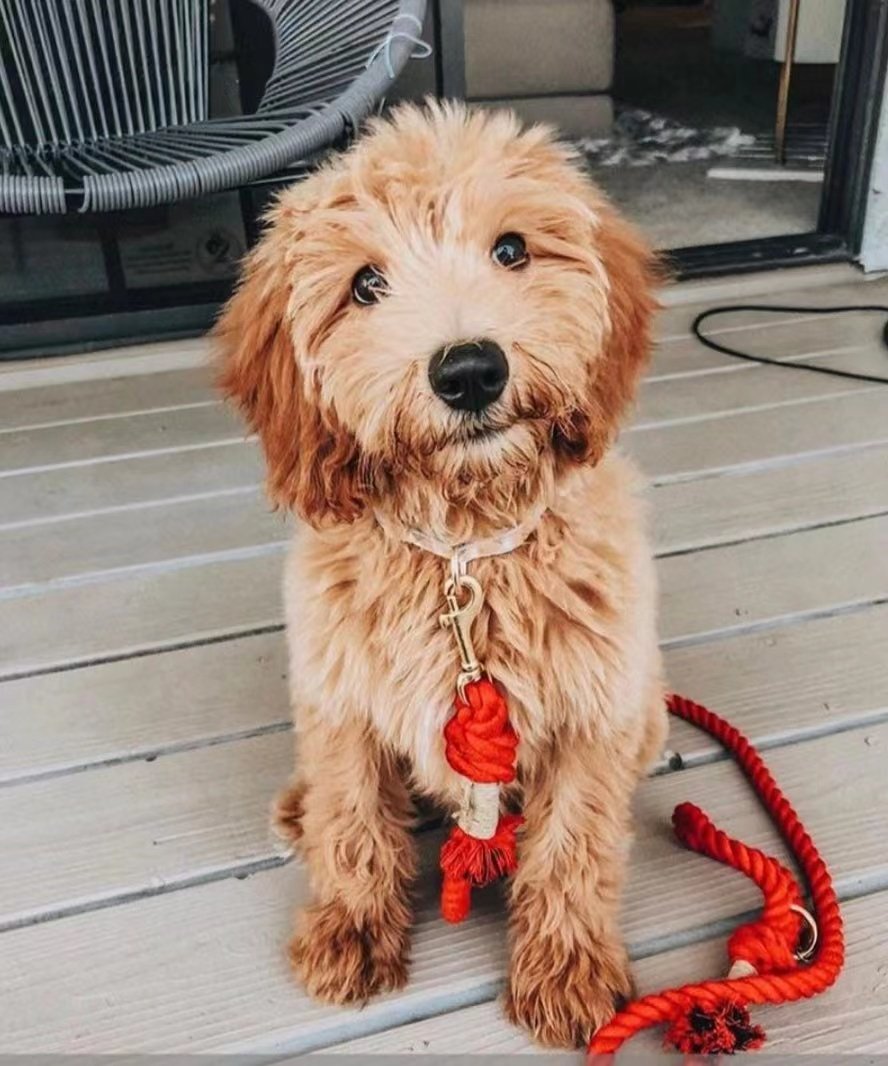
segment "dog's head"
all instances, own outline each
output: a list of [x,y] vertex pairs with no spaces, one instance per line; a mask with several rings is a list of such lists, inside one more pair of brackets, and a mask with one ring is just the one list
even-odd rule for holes
[[468,113],[459,106],[402,107],[389,122],[377,122],[356,147],[282,195],[270,216],[270,226],[246,265],[243,281],[216,328],[222,349],[222,388],[239,402],[266,449],[271,497],[313,522],[354,519],[369,505],[403,493],[430,493],[459,506],[485,508],[502,516],[574,463],[597,463],[611,442],[649,352],[654,263],[650,252],[581,172],[571,152],[540,126],[523,132],[510,114]]

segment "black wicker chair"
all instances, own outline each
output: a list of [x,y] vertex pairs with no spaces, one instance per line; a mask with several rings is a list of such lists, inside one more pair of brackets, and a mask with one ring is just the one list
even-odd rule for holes
[[208,104],[210,0],[0,0],[0,211],[19,214],[104,211],[162,204],[241,185],[276,172],[335,143],[374,107],[418,46],[426,0],[251,0],[269,18],[276,52],[272,72],[255,113],[229,118],[210,118]]

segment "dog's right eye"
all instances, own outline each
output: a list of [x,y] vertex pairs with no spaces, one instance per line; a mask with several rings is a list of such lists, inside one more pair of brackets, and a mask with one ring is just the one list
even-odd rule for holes
[[527,264],[529,258],[524,238],[518,233],[510,232],[499,235],[491,250],[491,256],[497,264],[507,269],[517,269]]
[[388,292],[388,285],[384,276],[376,267],[369,265],[360,269],[354,276],[351,289],[353,298],[357,304],[370,305],[378,302],[380,298]]

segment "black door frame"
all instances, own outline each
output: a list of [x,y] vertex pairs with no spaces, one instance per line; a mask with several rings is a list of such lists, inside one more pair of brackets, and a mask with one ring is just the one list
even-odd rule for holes
[[674,249],[668,253],[678,277],[709,276],[779,267],[854,260],[860,252],[875,145],[888,70],[888,0],[847,0],[847,10],[831,111],[829,143],[818,226],[814,232],[748,241]]

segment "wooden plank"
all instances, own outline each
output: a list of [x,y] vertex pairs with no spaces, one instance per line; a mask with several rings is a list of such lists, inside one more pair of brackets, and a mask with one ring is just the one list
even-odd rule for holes
[[736,274],[700,279],[693,279],[667,285],[662,291],[660,301],[665,309],[695,304],[705,306],[735,300],[752,303],[751,297],[771,298],[781,302],[789,302],[785,294],[828,289],[834,293],[842,287],[859,286],[886,279],[887,273],[863,273],[856,265],[847,263],[833,263],[813,266],[769,269],[743,274]]
[[0,678],[8,677],[217,639],[279,624],[281,619],[280,595],[281,553],[275,546],[260,547],[252,557],[205,564],[72,587],[0,602]]
[[888,596],[888,517],[879,517],[777,537],[711,549],[704,552],[673,556],[658,561],[661,590],[661,636],[667,644],[676,644],[741,629],[786,621],[813,613],[884,601]]
[[853,452],[841,453],[783,467],[766,468],[732,476],[663,484],[651,490],[656,547],[660,553],[672,553],[832,523],[888,512],[888,451],[884,446]]
[[[862,315],[856,318],[842,315],[834,319],[830,316],[817,316],[750,327],[726,327],[718,333],[716,324],[706,324],[705,329],[717,340],[740,351],[780,359],[789,365],[795,362],[809,362],[816,365],[888,377],[888,355],[881,334],[883,322],[878,316]],[[703,375],[756,369],[756,364],[709,349],[694,337],[689,335],[662,342],[655,347],[654,358],[646,379],[649,383],[662,382],[681,375]],[[779,372],[794,378],[811,376],[804,371],[780,369]]]
[[119,347],[75,356],[9,361],[0,361],[0,392],[64,385],[87,381],[99,381],[122,377],[205,367],[207,360],[207,341],[205,337],[198,337]]
[[207,407],[189,408],[152,413],[144,413],[112,419],[62,425],[44,429],[21,429],[2,436],[2,465],[0,477],[40,470],[47,467],[98,462],[116,456],[163,452],[244,438],[244,430],[234,414],[221,404]]
[[[888,605],[881,605],[857,613],[817,619],[790,626],[742,635],[720,642],[671,648],[665,652],[665,672],[670,689],[691,697],[730,719],[760,747],[766,748],[806,736],[825,734],[861,723],[883,720],[888,714],[888,657],[883,652],[888,643]],[[702,732],[673,719],[668,747],[679,753],[687,763],[720,756],[722,750]]]
[[259,488],[246,493],[119,512],[113,515],[96,515],[43,525],[0,531],[0,597],[79,575],[145,566],[165,561],[203,560],[215,553],[265,544],[285,543],[292,531],[282,515],[271,513]]
[[624,447],[641,465],[646,474],[656,482],[687,480],[747,467],[785,463],[792,458],[860,448],[870,444],[888,442],[888,391],[876,386],[873,391],[829,397],[757,411],[723,415],[716,419],[679,423],[647,429],[629,429],[622,437]]
[[[76,576],[169,562],[202,561],[212,553],[283,541],[290,535],[290,523],[281,515],[270,512],[262,490],[247,487],[242,493],[223,489],[223,494],[93,514],[60,521],[0,528],[0,596],[28,590],[32,586]],[[888,459],[883,448],[842,455],[793,466],[756,471],[735,477],[663,485],[653,490],[656,546],[660,553],[671,553],[888,512]]]
[[[240,557],[177,566],[165,564],[155,572],[119,576],[0,601],[0,678],[197,641],[277,623],[281,618],[278,586],[281,563],[279,545],[267,544],[241,550]],[[717,548],[694,555],[670,557],[661,561],[662,634],[667,643],[685,642],[876,601],[887,594],[888,554],[884,550],[888,518],[874,518],[839,526]],[[89,626],[71,626],[70,619],[89,619]]]
[[[284,732],[104,768],[99,771],[28,783],[0,790],[0,824],[5,825],[0,863],[0,931],[95,906],[105,901],[136,898],[177,885],[189,885],[233,872],[245,873],[275,862],[281,851],[270,837],[266,818],[272,796],[290,775],[293,761],[293,738]],[[636,804],[636,851],[628,897],[637,918],[634,935],[642,942],[681,933],[740,911],[751,894],[741,879],[713,875],[713,893],[698,884],[699,898],[691,915],[679,902],[699,867],[691,855],[669,858],[676,846],[662,828],[673,806],[685,797],[706,807],[715,818],[738,819],[728,803],[749,807],[744,785],[734,767],[723,762],[645,781]],[[832,843],[832,858],[844,882],[888,883],[888,852],[880,845],[882,820],[875,814],[884,785],[882,761],[888,751],[888,723],[875,723],[863,729],[776,750],[771,759],[818,840]],[[747,828],[761,844],[769,842],[767,822],[757,809]],[[140,797],[137,804],[114,802],[122,796]],[[658,914],[671,901],[674,914]],[[827,783],[840,790],[832,796],[825,791]],[[856,768],[849,784],[847,766]]]
[[[794,285],[771,287],[779,276],[773,272],[760,275],[760,283],[745,291],[737,285],[739,279],[732,277],[709,289],[679,285],[666,289],[661,300],[664,306],[658,318],[658,336],[661,340],[675,336],[686,336],[697,313],[712,307],[742,304],[811,306],[816,307],[845,305],[878,304],[888,305],[888,279],[884,275],[868,279],[859,274],[834,284],[810,284],[808,279],[799,276]],[[793,313],[763,312],[740,312],[735,315],[727,314],[711,324],[712,329],[750,328],[763,325],[767,328],[781,321],[796,317]],[[849,320],[857,318],[854,314],[844,316]]]
[[[682,424],[625,433],[624,442],[655,478],[663,482],[692,478],[746,464],[778,462],[787,457],[861,447],[871,441],[886,439],[886,396],[868,393],[796,405],[767,412],[738,413],[721,420],[717,430],[706,422]],[[153,501],[205,495],[258,485],[262,476],[262,462],[256,446],[234,437],[229,444],[201,447],[196,450],[118,459],[106,463],[28,473],[27,477],[0,478],[0,529],[32,522],[47,522],[68,515],[100,513]]]
[[[211,553],[282,540],[290,534],[281,516],[270,513],[263,493],[246,485],[242,491],[220,488],[218,494],[136,507],[121,504],[116,512],[101,511],[61,522],[44,520],[32,525],[15,522],[0,526],[0,591],[70,576],[174,560],[198,559]],[[792,466],[758,470],[733,477],[667,484],[652,490],[657,551],[670,553],[888,512],[888,456],[884,447],[812,460]],[[232,463],[237,475],[248,480],[254,464]],[[205,464],[210,474],[232,456],[224,450],[219,464]],[[39,506],[38,491],[30,498]],[[34,479],[51,479],[49,472]]]
[[[286,725],[289,719],[284,640],[279,632],[7,682],[2,688],[4,745],[0,749],[0,784],[68,772],[82,767],[154,755]],[[794,737],[827,733],[884,717],[888,711],[888,658],[881,653],[888,642],[888,605],[736,637],[712,645],[698,644],[665,651],[666,675],[672,688],[689,695],[727,715],[759,745],[784,744]],[[716,757],[721,750],[702,733],[675,721],[669,744],[688,764]],[[843,670],[835,670],[835,649],[841,649]]]
[[15,478],[0,478],[0,529],[27,523],[49,522],[72,515],[101,514],[146,503],[254,488],[260,484],[263,476],[263,464],[257,444],[236,439],[229,443],[192,450],[117,459],[109,462],[72,468],[58,468]]
[[[306,886],[297,864],[286,868],[205,885],[3,933],[4,960],[17,979],[0,993],[5,1022],[4,1047],[15,1052],[44,1051],[217,1051],[292,1052],[320,1046],[493,997],[502,979],[505,935],[499,906],[487,894],[469,922],[454,928],[438,920],[433,904],[422,904],[410,987],[404,992],[375,1001],[359,1012],[333,1009],[309,1002],[291,983],[282,953],[293,905],[306,898]],[[764,814],[752,801],[738,772],[725,763],[647,781],[641,791],[624,926],[635,955],[644,955],[671,936],[676,943],[706,936],[713,923],[725,924],[757,905],[757,895],[739,875],[677,848],[664,830],[674,801],[686,799],[702,801],[715,818],[748,843],[782,853]],[[834,869],[842,893],[879,891],[888,881],[881,810],[888,725],[795,745],[771,753],[771,764]],[[208,786],[224,791],[226,781],[216,773]],[[203,794],[196,801],[210,807],[212,799]],[[151,961],[134,968],[132,958]]]
[[3,934],[4,966],[16,979],[1,990],[4,1047],[11,1052],[204,1052],[221,1050],[278,1054],[305,1050],[366,1032],[368,1025],[383,1026],[469,1002],[481,979],[501,967],[506,943],[497,924],[496,934],[479,945],[477,936],[484,923],[496,924],[492,908],[480,911],[472,924],[452,927],[432,919],[432,905],[425,907],[428,919],[416,934],[413,976],[409,989],[370,1002],[362,1011],[343,1011],[310,1001],[291,980],[284,951],[294,907],[305,900],[305,886],[296,866],[232,880]]
[[[821,996],[789,1005],[754,1009],[754,1020],[765,1028],[768,1039],[763,1054],[872,1054],[888,1051],[888,984],[884,979],[884,959],[888,950],[888,893],[883,892],[847,903],[844,910],[849,961],[837,985]],[[506,1022],[499,1002],[491,1001],[340,1044],[326,1051],[358,1056],[443,1055],[510,1055],[540,1051],[522,1031]],[[724,968],[725,942],[722,936],[697,944],[636,961],[634,970],[640,994],[648,994],[720,973]],[[624,1047],[626,1056],[655,1055],[661,1050],[662,1029],[641,1034]],[[573,1062],[573,1057],[560,1056],[562,1062]]]
[[632,427],[637,432],[672,423],[705,418],[709,420],[721,414],[737,414],[744,411],[760,411],[845,394],[865,394],[880,387],[840,378],[788,371],[780,368],[752,367],[749,372],[733,374],[727,379],[720,375],[696,375],[652,382],[642,388],[637,416]]
[[[212,381],[210,343],[204,341],[204,364],[193,368],[11,390],[0,392],[0,435],[14,429],[124,417],[148,410],[217,403],[219,398]],[[827,357],[823,363],[875,373],[886,372],[885,350],[881,335],[883,324],[878,315],[777,316],[773,322],[761,315],[749,313],[735,316],[727,315],[712,324],[711,332],[732,344],[731,337],[742,349],[779,358],[808,358],[813,353],[850,349],[850,356]],[[748,365],[708,350],[689,336],[674,336],[658,345],[650,376],[658,380],[664,375],[720,369],[751,369]]]
[[287,657],[282,633],[264,634],[7,682],[2,687],[4,744],[0,747],[0,784],[185,749],[289,725],[289,704],[286,681]]
[[208,369],[200,367],[192,369],[145,374],[138,376],[112,378],[0,392],[0,433],[4,434],[11,429],[108,417],[121,417],[128,413],[163,407],[216,401]]
[[[755,371],[759,365],[707,349],[695,341],[673,345],[661,358],[656,356],[641,386],[641,395],[644,396],[645,389],[682,378],[703,377],[710,379],[713,389],[717,378],[743,371]],[[888,378],[888,360],[885,348],[880,344],[822,348],[816,347],[788,354],[781,359],[788,369],[776,368],[779,373],[792,377],[809,376],[807,371],[790,369],[793,364],[807,363],[815,367],[820,366]],[[762,354],[771,357],[772,353],[765,344],[760,346],[765,349]],[[719,386],[723,391],[729,388],[726,381],[722,381]]]
[[[269,835],[268,810],[274,790],[285,782],[292,771],[293,745],[290,735],[276,733],[108,768],[102,771],[40,781],[0,790],[0,811],[4,812],[3,851],[7,857],[0,859],[0,930],[50,917],[58,912],[93,905],[107,899],[137,896],[172,885],[207,880],[220,872],[273,860],[276,853]],[[180,677],[170,678],[172,700]],[[127,802],[124,797],[137,797],[138,802]]]
[[[215,402],[208,368],[193,369],[19,390],[0,395],[0,428],[21,427],[14,432],[3,432],[6,469],[86,460],[165,447],[176,447],[193,422],[192,444],[204,439],[206,432],[228,434],[236,422]],[[838,379],[759,368],[759,373],[733,383],[732,389],[714,389],[705,381],[675,391],[663,391],[663,386],[674,382],[651,381],[642,392],[642,423],[716,410],[710,401],[718,397],[726,410],[851,390],[861,386]],[[742,330],[744,347],[781,357],[850,347],[850,353],[836,358],[837,365],[877,372],[884,369],[884,353],[877,316],[809,318]],[[665,345],[657,356],[654,378],[684,369],[751,368],[706,351],[690,339],[683,347]],[[146,409],[198,403],[209,407],[182,407],[149,415]],[[50,429],[26,431],[28,423],[49,424]],[[729,331],[735,328],[729,324],[718,327]],[[826,358],[823,365],[831,365],[834,359]]]

